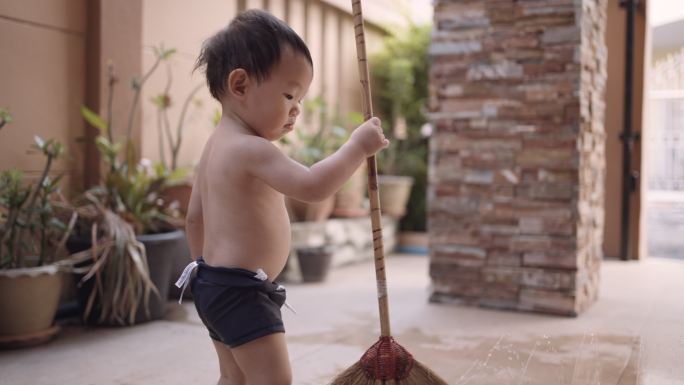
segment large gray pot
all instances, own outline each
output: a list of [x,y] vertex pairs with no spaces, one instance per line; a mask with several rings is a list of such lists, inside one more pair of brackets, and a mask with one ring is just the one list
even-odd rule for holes
[[160,296],[151,295],[149,302],[150,317],[148,317],[143,309],[139,309],[136,315],[136,323],[159,319],[163,318],[166,312],[169,284],[176,261],[182,258],[187,258],[187,245],[184,231],[180,230],[170,232],[155,234],[150,234],[137,236],[138,240],[143,243],[146,249],[150,278],[159,291]]

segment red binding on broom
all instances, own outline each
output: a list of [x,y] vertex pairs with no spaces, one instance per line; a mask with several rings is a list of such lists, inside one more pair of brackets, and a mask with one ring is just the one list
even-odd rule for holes
[[[376,157],[368,157],[368,181],[374,249],[374,253],[381,331],[381,338],[366,351],[359,361],[339,375],[332,381],[330,385],[447,385],[447,383],[426,367],[414,359],[412,355],[392,338],[390,332],[389,315],[382,235],[380,206],[379,201],[377,178]],[[366,121],[372,117],[371,95],[366,55],[364,27],[361,0],[352,0],[359,72],[363,91],[363,111]]]

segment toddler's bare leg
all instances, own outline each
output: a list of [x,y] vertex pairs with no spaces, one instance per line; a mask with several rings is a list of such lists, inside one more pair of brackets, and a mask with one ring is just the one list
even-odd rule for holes
[[292,373],[284,333],[275,333],[257,339],[236,348],[231,349],[236,362],[246,376],[249,385],[292,385]]
[[246,385],[245,377],[239,366],[237,364],[229,347],[218,341],[212,339],[215,348],[219,359],[220,371],[220,378],[217,385]]

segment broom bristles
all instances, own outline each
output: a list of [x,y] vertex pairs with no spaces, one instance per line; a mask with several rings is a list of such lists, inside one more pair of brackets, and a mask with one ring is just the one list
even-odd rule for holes
[[367,373],[359,361],[338,375],[329,385],[448,385],[448,383],[442,379],[430,369],[418,361],[415,361],[406,379],[398,380],[379,380],[368,378]]
[[[409,354],[410,362],[406,363],[406,356],[391,356],[377,348],[379,344],[383,340],[382,337],[380,342],[373,345],[364,355],[360,360],[337,376],[329,385],[449,385],[431,370],[421,363],[417,361]],[[369,370],[368,360],[379,362],[387,366],[404,366],[409,371],[396,372],[393,376],[400,374],[402,378],[398,379],[379,379],[374,377],[382,377],[387,378],[388,376],[379,374],[378,371]],[[405,349],[389,338],[396,352],[397,348],[405,352]]]
[[399,382],[396,384],[407,385],[448,385],[447,382],[442,379],[435,373],[427,367],[418,361],[414,361],[414,365],[406,379]]

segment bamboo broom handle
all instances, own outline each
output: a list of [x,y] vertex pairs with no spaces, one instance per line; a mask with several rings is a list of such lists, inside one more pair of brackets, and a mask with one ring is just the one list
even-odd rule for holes
[[[377,177],[377,165],[375,155],[367,158],[368,174],[368,184],[371,214],[376,279],[381,331],[381,336],[385,337],[390,335],[389,309],[388,302],[382,231],[381,215]],[[364,25],[361,0],[352,0],[355,33],[359,75],[362,86],[363,104],[363,112],[365,120],[370,119],[373,115],[367,58],[366,53]]]

